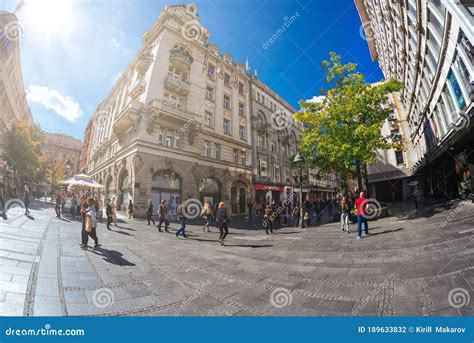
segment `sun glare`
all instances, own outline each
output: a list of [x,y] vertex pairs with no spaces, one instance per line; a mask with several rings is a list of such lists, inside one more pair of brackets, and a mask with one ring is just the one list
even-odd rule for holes
[[41,34],[46,34],[48,37],[57,34],[64,33],[70,31],[74,28],[74,17],[73,4],[71,0],[30,0],[26,2],[24,9],[25,23],[29,32],[33,32]]

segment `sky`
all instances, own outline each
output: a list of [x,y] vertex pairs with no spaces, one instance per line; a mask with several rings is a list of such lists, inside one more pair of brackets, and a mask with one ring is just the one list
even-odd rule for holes
[[[142,34],[153,26],[165,4],[182,4],[184,1],[133,0],[26,0],[17,14],[22,29],[21,56],[24,84],[34,121],[44,130],[50,132],[61,132],[82,140],[87,123],[98,104],[104,100],[120,74],[134,58],[140,48]],[[381,81],[383,77],[377,62],[372,62],[359,17],[353,0],[205,0],[195,2],[201,22],[211,34],[209,41],[217,44],[220,53],[227,52],[233,56],[235,61],[245,62],[248,57],[251,69],[256,69],[259,78],[297,109],[299,100],[312,98],[320,94],[320,89],[325,87],[324,72],[320,67],[323,60],[328,59],[330,50],[340,54],[345,62],[354,62],[358,64],[358,70],[366,75],[367,82]],[[14,11],[20,1],[0,0],[0,10]]]

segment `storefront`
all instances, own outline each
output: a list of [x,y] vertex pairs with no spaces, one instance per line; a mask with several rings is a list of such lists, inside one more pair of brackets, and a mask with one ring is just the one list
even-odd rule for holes
[[283,202],[286,198],[287,194],[284,186],[283,186],[257,184],[256,183],[255,188],[256,193],[255,200],[257,205],[261,205],[264,203],[272,203],[273,201],[278,202]]
[[218,180],[211,177],[207,177],[202,180],[199,186],[200,201],[204,204],[208,200],[215,208],[221,200],[221,186]]
[[155,212],[158,210],[160,202],[163,200],[167,200],[167,206],[170,214],[174,216],[176,215],[176,211],[177,205],[181,204],[181,180],[180,176],[175,173],[171,171],[165,170],[161,170],[163,171],[158,171],[153,174],[152,179],[151,199],[154,207]]

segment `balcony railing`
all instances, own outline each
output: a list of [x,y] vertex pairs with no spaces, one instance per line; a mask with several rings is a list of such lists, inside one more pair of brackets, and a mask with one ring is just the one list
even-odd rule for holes
[[165,101],[159,99],[155,99],[150,102],[150,109],[160,115],[160,117],[165,116],[169,117],[169,119],[177,119],[183,121],[196,120],[197,114],[180,107],[175,106]]
[[170,60],[175,62],[179,65],[183,66],[188,67],[192,64],[193,60],[193,57],[181,49],[172,49],[170,52]]
[[179,94],[183,95],[187,95],[190,91],[190,83],[186,81],[183,81],[171,75],[167,75],[166,79],[165,80],[165,88],[171,91],[173,91]]

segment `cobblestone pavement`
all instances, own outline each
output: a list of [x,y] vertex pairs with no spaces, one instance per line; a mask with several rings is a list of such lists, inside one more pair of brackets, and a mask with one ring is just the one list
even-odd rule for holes
[[21,214],[0,220],[0,315],[51,315],[73,316],[82,315],[373,315],[474,315],[474,306],[466,302],[473,298],[474,273],[473,214],[474,205],[455,203],[415,213],[411,212],[402,218],[387,218],[370,222],[370,235],[358,241],[354,233],[348,235],[341,232],[336,223],[305,229],[283,228],[268,236],[257,230],[231,230],[225,247],[217,245],[217,232],[205,233],[197,226],[189,226],[189,239],[178,238],[172,233],[158,233],[155,227],[138,220],[124,221],[110,232],[100,223],[98,230],[101,248],[80,250],[80,223],[55,219],[52,208],[37,203],[29,218]]

